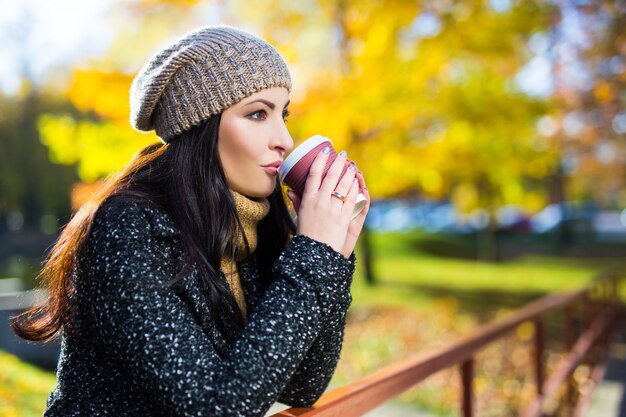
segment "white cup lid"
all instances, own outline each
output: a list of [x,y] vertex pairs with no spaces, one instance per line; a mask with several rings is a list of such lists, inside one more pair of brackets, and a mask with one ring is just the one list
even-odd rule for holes
[[354,219],[365,207],[367,203],[367,200],[364,194],[360,193],[358,193],[355,206],[353,212],[352,217],[350,218]]
[[328,141],[332,146],[332,141],[324,136],[318,134],[311,137],[303,142],[291,152],[278,168],[278,172],[280,180],[283,181],[295,164],[303,157],[313,149],[323,143]]

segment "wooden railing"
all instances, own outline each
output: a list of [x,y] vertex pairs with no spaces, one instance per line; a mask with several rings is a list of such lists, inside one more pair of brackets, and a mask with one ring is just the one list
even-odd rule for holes
[[[593,366],[591,382],[593,386],[603,377],[609,343],[617,324],[624,314],[624,305],[620,297],[620,283],[625,274],[622,269],[615,268],[602,274],[587,288],[578,292],[560,293],[548,295],[526,305],[502,320],[484,325],[472,334],[448,345],[432,351],[415,355],[354,382],[325,393],[312,408],[291,408],[272,415],[272,417],[345,417],[360,416],[402,393],[435,373],[453,366],[460,366],[462,386],[461,414],[465,417],[473,416],[474,406],[473,373],[476,354],[492,343],[506,336],[524,322],[532,322],[534,327],[534,349],[533,372],[537,390],[535,398],[520,415],[526,417],[541,415],[546,405],[558,396],[558,389],[565,383],[569,383],[565,398],[571,416],[580,416],[589,402],[593,389],[586,388],[583,395],[574,395],[571,376],[578,365],[583,362]],[[565,316],[565,339],[569,351],[553,373],[546,380],[544,357],[544,321],[547,314],[563,309]],[[577,327],[582,328],[576,341]]]

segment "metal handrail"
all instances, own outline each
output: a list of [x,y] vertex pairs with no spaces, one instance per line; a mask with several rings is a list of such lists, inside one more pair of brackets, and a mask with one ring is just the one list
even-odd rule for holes
[[[473,413],[473,367],[475,355],[490,344],[504,337],[522,323],[531,321],[534,325],[534,372],[538,395],[524,412],[525,417],[540,415],[543,404],[555,394],[556,388],[571,375],[575,368],[599,342],[608,340],[609,331],[624,308],[618,297],[620,280],[625,276],[621,270],[613,269],[603,273],[588,287],[580,291],[549,294],[522,307],[501,320],[484,325],[471,334],[441,348],[411,356],[365,377],[323,394],[311,408],[291,408],[272,415],[272,417],[332,417],[343,417],[360,416],[402,393],[435,373],[456,365],[460,365],[463,390],[461,409],[463,417],[471,417]],[[567,319],[565,331],[568,344],[571,349],[564,362],[548,380],[544,383],[543,340],[543,317],[549,312],[565,309]],[[583,303],[585,329],[578,340],[574,342],[574,330],[573,306],[579,301]],[[588,398],[582,398],[577,413],[588,403]]]

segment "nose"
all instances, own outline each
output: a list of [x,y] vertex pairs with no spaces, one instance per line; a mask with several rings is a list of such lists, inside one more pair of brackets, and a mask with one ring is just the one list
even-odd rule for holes
[[285,123],[281,120],[278,124],[274,133],[273,138],[270,144],[271,149],[280,151],[281,158],[284,158],[284,153],[290,151],[294,146],[294,142]]

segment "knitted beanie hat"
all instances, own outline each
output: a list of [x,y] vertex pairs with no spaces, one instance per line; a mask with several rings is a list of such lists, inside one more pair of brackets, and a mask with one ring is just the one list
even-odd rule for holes
[[229,26],[209,26],[189,33],[155,55],[144,65],[133,81],[130,92],[131,125],[138,131],[154,131],[165,142],[169,142],[172,138],[256,92],[269,87],[284,87],[291,90],[291,78],[286,64],[276,49],[265,41],[247,32]]

